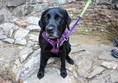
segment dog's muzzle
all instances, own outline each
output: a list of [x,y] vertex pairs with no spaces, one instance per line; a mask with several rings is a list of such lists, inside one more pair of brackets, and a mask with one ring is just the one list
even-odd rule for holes
[[46,36],[51,39],[58,39],[59,37],[58,31],[55,27],[51,26],[48,27],[47,25],[46,30]]

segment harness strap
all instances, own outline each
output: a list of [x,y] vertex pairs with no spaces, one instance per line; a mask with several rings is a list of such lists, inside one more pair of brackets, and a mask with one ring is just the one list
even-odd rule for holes
[[63,42],[68,40],[68,38],[66,38],[68,33],[69,32],[65,31],[62,36],[61,38],[56,41],[50,39],[46,37],[46,33],[44,31],[42,34],[43,38],[51,44],[53,48],[52,49],[50,52],[54,53],[58,53],[59,52],[59,48],[63,43]]

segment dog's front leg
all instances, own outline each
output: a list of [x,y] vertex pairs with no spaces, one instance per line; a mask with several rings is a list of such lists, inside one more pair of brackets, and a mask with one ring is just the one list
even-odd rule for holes
[[67,75],[67,72],[65,66],[66,53],[64,50],[63,52],[60,52],[59,56],[60,54],[61,64],[60,74],[64,79]]
[[40,68],[38,72],[37,76],[40,80],[43,76],[44,78],[45,67],[49,58],[47,55],[47,52],[43,52],[41,51],[40,66]]

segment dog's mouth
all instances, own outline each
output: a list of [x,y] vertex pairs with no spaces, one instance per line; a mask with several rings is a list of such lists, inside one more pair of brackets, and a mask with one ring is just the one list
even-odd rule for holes
[[51,34],[46,33],[47,38],[55,40],[60,38],[60,36],[55,33],[51,33]]

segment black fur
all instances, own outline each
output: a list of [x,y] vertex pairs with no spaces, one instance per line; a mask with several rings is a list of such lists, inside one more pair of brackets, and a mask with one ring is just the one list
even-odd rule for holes
[[[41,18],[39,22],[39,26],[41,27],[41,31],[39,37],[39,44],[41,48],[41,55],[40,68],[37,75],[37,76],[40,80],[44,75],[45,70],[44,70],[48,60],[51,57],[59,57],[61,61],[60,75],[64,78],[67,76],[67,72],[65,66],[65,61],[66,59],[68,63],[73,64],[74,64],[74,61],[68,56],[70,55],[68,55],[71,50],[71,46],[69,42],[69,40],[64,42],[62,46],[59,47],[59,48],[61,51],[59,53],[55,54],[56,53],[51,53],[50,51],[52,48],[52,46],[43,38],[41,34],[45,31],[45,33],[47,28],[47,34],[50,34],[48,35],[55,33],[55,31],[60,32],[57,35],[59,39],[63,33],[66,29],[66,28],[69,29],[69,25],[71,21],[71,20],[67,12],[66,11],[66,10],[59,8],[51,8],[46,10],[42,13],[42,14]],[[54,27],[52,28],[56,29],[48,32],[48,29],[51,25],[51,28],[54,24]],[[56,37],[52,38],[55,40],[58,38]]]

